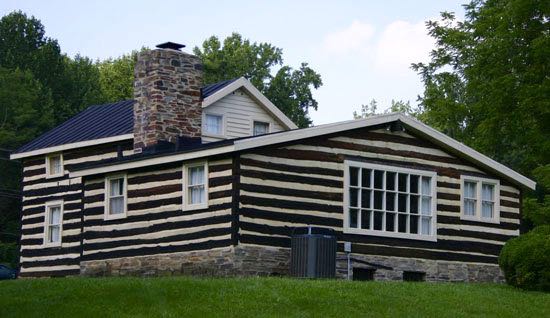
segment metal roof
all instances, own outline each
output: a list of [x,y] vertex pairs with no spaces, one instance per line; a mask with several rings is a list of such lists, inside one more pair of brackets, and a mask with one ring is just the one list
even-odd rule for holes
[[203,99],[210,96],[216,92],[222,89],[235,81],[239,79],[240,78],[235,78],[233,79],[227,80],[204,86],[201,91]]
[[119,102],[101,105],[97,105],[91,106],[66,121],[60,125],[45,133],[16,150],[14,153],[19,153],[66,144],[97,139],[133,133],[133,99]]
[[[56,146],[117,136],[133,133],[133,108],[134,100],[127,100],[118,102],[100,105],[91,106],[66,121],[60,125],[45,133],[16,150],[13,154],[22,153]],[[204,86],[201,91],[203,99],[211,95],[238,79],[232,79]]]

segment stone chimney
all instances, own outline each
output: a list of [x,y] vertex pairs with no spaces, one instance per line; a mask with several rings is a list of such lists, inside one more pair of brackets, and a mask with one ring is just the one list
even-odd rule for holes
[[203,68],[200,59],[196,56],[179,51],[184,45],[168,42],[157,46],[157,49],[142,52],[138,54],[137,60],[134,72],[134,98],[136,102],[134,106],[134,149],[136,153],[148,148],[153,149],[160,143],[167,142],[177,143],[178,136],[190,139],[201,138],[202,110],[201,90],[203,75]]

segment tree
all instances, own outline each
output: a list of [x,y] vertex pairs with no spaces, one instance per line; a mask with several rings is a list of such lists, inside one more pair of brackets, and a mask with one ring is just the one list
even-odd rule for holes
[[30,71],[24,71],[17,69],[13,71],[0,67],[0,148],[16,149],[24,143],[36,137],[47,129],[52,126],[53,122],[52,100],[48,90],[43,88],[43,86],[35,79]]
[[421,117],[427,123],[460,140],[497,160],[529,175],[533,169],[550,162],[550,69],[550,7],[547,1],[529,0],[476,0],[465,6],[465,21],[459,22],[453,13],[443,13],[440,21],[428,21],[429,34],[436,39],[436,49],[431,52],[431,61],[427,63],[417,63],[412,66],[420,74],[425,86],[424,95],[419,99],[425,111]]
[[[205,83],[212,83],[244,76],[294,122],[300,127],[307,127],[313,124],[308,114],[311,109],[317,110],[318,102],[313,98],[312,89],[318,89],[322,84],[321,76],[309,67],[307,63],[302,63],[299,69],[294,69],[289,66],[283,65],[282,50],[268,43],[252,43],[237,33],[235,33],[223,40],[223,45],[217,37],[213,36],[203,42],[202,48],[195,47],[193,52],[202,59],[204,66],[204,77]],[[278,71],[273,75],[274,69],[280,67]]]
[[[133,51],[129,54],[125,54],[117,58],[110,58],[96,63],[99,70],[100,77],[99,81],[103,95],[106,101],[112,102],[134,98],[133,97],[134,65],[137,59],[138,51]],[[142,48],[144,51],[146,48]]]
[[421,109],[416,107],[411,106],[410,101],[405,102],[401,100],[396,101],[392,99],[390,107],[388,108],[382,113],[377,112],[378,104],[376,100],[372,99],[370,103],[366,105],[364,103],[361,107],[361,112],[360,114],[355,111],[354,110],[353,115],[354,119],[359,119],[382,114],[395,113],[402,113],[414,117],[418,118],[421,113]]

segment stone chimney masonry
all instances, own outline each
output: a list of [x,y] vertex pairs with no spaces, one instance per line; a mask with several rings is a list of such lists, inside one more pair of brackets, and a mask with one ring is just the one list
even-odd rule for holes
[[162,141],[177,142],[177,137],[181,136],[187,138],[201,138],[202,110],[201,90],[203,77],[203,67],[200,59],[196,56],[179,51],[183,45],[168,42],[153,50],[145,51],[138,54],[137,60],[134,72],[134,98],[136,102],[134,106],[134,152],[140,152],[146,148],[151,147]]

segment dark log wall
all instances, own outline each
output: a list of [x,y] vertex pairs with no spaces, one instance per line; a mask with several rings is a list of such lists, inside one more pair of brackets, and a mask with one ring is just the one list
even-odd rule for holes
[[[68,172],[78,166],[87,163],[116,157],[119,148],[127,155],[133,153],[131,142],[121,142],[69,151],[63,153],[65,176],[46,179],[45,156],[39,156],[23,160],[23,195],[21,247],[20,266],[20,276],[59,276],[74,275],[79,273],[82,205],[82,187],[81,178],[68,179]],[[57,200],[64,200],[62,242],[61,247],[43,247],[44,231],[45,203]]]
[[[310,225],[333,228],[338,234],[341,251],[345,240],[353,243],[353,252],[374,255],[394,256],[467,262],[496,263],[499,252],[505,241],[519,234],[519,190],[500,178],[500,224],[466,221],[460,219],[460,174],[498,178],[489,175],[465,161],[447,153],[431,143],[403,132],[392,133],[383,129],[360,129],[332,136],[313,138],[294,144],[278,147],[272,146],[242,154],[240,160],[239,223],[240,227],[239,244],[250,244],[270,246],[290,247],[289,235],[293,227]],[[405,167],[435,170],[437,174],[437,242],[381,237],[343,233],[343,162],[345,158]]]
[[182,209],[182,163],[145,168],[127,173],[128,187],[127,217],[108,221],[104,219],[104,178],[86,179],[84,189],[83,257],[81,261],[92,261],[124,257],[139,256],[207,249],[231,245],[232,159],[209,160],[209,208],[186,211]]

